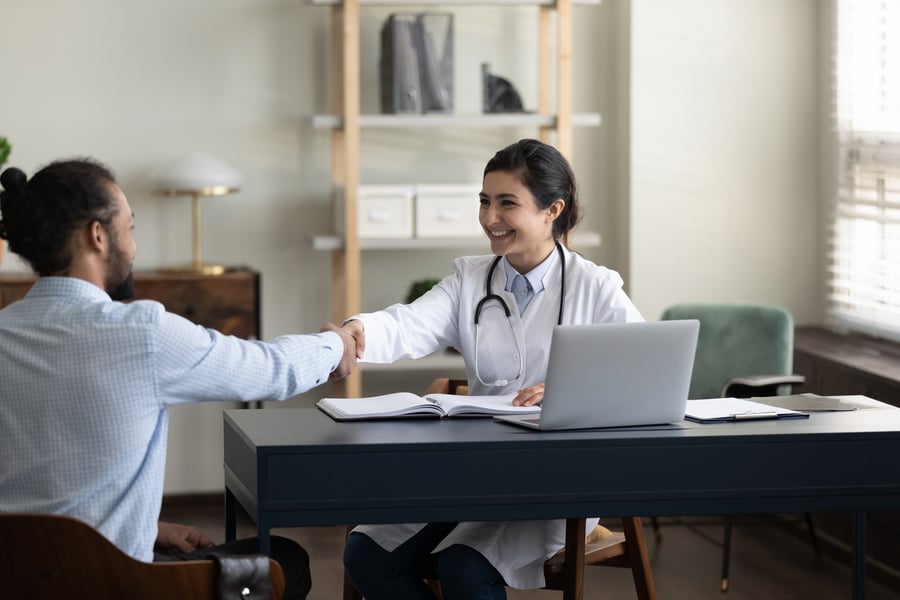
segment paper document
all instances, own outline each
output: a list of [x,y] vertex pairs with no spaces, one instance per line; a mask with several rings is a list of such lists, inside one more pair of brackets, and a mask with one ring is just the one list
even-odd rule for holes
[[857,407],[850,403],[835,397],[822,396],[810,393],[804,393],[804,394],[758,398],[750,398],[753,400],[779,407],[804,412],[831,412],[852,411],[857,410]]
[[809,418],[807,413],[779,407],[751,400],[734,398],[718,398],[712,399],[688,400],[684,419],[702,423],[707,423],[765,419],[800,418]]

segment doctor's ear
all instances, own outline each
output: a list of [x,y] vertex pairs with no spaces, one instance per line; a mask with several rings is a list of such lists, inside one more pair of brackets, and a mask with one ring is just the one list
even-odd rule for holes
[[557,199],[547,207],[547,211],[549,216],[554,220],[559,217],[562,213],[565,207],[565,201],[561,199]]

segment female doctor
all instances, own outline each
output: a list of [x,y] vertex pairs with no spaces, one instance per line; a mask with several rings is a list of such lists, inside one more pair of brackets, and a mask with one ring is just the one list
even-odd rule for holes
[[[531,405],[542,400],[552,328],[558,324],[640,321],[644,319],[622,289],[623,281],[616,272],[595,264],[566,249],[562,242],[580,219],[574,175],[568,162],[555,148],[533,139],[524,139],[497,152],[484,168],[479,220],[491,244],[492,255],[456,258],[451,273],[432,289],[409,305],[394,305],[378,312],[356,315],[343,324],[360,340],[359,352],[367,362],[385,363],[422,357],[451,346],[464,356],[471,394],[516,394],[514,404]],[[565,545],[565,522],[551,521],[477,522],[359,526],[349,536],[344,554],[345,569],[358,591],[368,600],[434,599],[422,578],[439,579],[444,600],[506,599],[505,586],[529,590],[544,587],[543,563]]]

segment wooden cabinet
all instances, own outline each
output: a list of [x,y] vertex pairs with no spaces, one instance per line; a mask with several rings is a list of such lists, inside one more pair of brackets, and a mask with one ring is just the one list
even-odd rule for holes
[[[161,302],[168,311],[181,315],[198,324],[215,329],[223,333],[244,338],[260,338],[260,326],[259,273],[248,269],[235,269],[219,275],[158,271],[135,271],[135,299],[152,299]],[[0,308],[25,296],[35,280],[34,276],[9,274],[0,276]]]
[[201,325],[215,329],[223,333],[249,339],[260,337],[260,288],[259,274],[254,271],[244,269],[228,271],[221,275],[206,275],[189,273],[149,272],[135,273],[135,299],[155,299],[164,304],[169,311],[185,317]]
[[[537,109],[535,113],[485,114],[360,114],[360,5],[403,6],[403,0],[313,0],[314,4],[329,5],[331,12],[331,114],[317,116],[312,120],[315,127],[331,128],[331,181],[337,201],[343,201],[342,222],[336,228],[344,233],[314,239],[314,247],[332,252],[332,320],[337,323],[360,310],[361,280],[361,250],[366,248],[381,249],[399,248],[419,250],[455,244],[454,240],[399,240],[396,245],[382,242],[372,245],[358,236],[358,195],[361,163],[360,132],[362,128],[422,128],[428,136],[436,136],[445,128],[478,127],[533,128],[541,140],[553,144],[570,160],[572,152],[572,129],[574,125],[600,125],[600,114],[572,114],[572,0],[498,0],[482,2],[467,0],[423,0],[422,6],[458,7],[466,5],[473,11],[485,6],[537,6],[537,57],[522,57],[535,63],[538,86]],[[337,395],[360,396],[362,370],[357,368],[351,376],[339,382]],[[580,0],[578,4],[598,4],[600,0]],[[504,145],[518,139],[518,135],[511,139],[501,136]],[[464,90],[465,94],[480,94],[482,90]],[[495,31],[491,35],[504,36],[504,31]],[[595,234],[586,236],[592,240],[600,239]],[[577,237],[573,245],[578,248]]]
[[895,406],[900,406],[900,345],[895,343],[858,334],[840,334],[816,327],[798,327],[795,334],[794,371],[806,377],[806,382],[799,391],[827,395],[840,395],[861,394]]

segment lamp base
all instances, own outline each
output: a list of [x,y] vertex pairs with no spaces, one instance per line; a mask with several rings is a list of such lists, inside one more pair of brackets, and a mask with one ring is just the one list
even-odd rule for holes
[[159,269],[159,271],[169,273],[200,274],[202,275],[215,276],[224,274],[228,269],[228,267],[221,265],[203,264],[199,265],[189,264],[188,265],[168,267],[163,267]]

